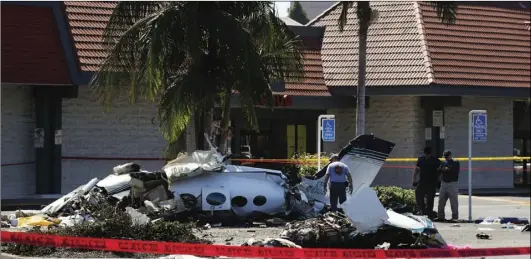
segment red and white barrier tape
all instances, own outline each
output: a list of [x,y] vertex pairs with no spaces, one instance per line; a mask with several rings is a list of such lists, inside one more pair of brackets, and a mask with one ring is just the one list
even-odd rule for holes
[[200,256],[221,256],[255,258],[295,258],[299,259],[318,258],[322,259],[345,258],[444,258],[501,256],[522,255],[531,254],[531,247],[493,248],[465,249],[410,249],[390,250],[356,249],[328,249],[324,248],[314,249],[280,248],[250,247],[197,244],[190,244],[163,242],[113,239],[74,237],[3,231],[1,235],[2,241],[20,244],[45,246],[79,248],[83,249],[122,252],[132,252],[156,254],[184,254]]

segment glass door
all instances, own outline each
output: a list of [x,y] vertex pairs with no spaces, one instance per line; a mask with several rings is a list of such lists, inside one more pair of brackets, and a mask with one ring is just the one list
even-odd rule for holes
[[300,154],[301,153],[307,153],[307,126],[303,125],[289,124],[286,129],[287,151],[287,158],[292,158],[296,152]]
[[[531,184],[530,170],[530,160],[524,160],[522,161],[514,161],[513,173],[514,175],[514,185],[518,187],[519,186],[525,186]],[[526,157],[530,156],[531,152],[531,139],[514,139],[514,143],[513,156],[522,156]]]

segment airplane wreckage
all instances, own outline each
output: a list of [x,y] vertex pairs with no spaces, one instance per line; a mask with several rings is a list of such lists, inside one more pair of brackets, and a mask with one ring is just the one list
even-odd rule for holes
[[[94,179],[42,209],[41,213],[51,216],[70,216],[78,214],[80,210],[86,210],[83,204],[96,208],[105,200],[120,209],[128,211],[138,224],[150,222],[151,219],[180,220],[194,216],[240,219],[250,218],[258,215],[281,216],[291,216],[300,220],[289,224],[280,239],[303,246],[318,246],[326,237],[328,246],[334,246],[329,242],[346,245],[348,240],[367,247],[374,247],[389,242],[392,248],[397,247],[405,240],[410,240],[407,247],[445,247],[446,244],[430,220],[425,217],[408,214],[401,214],[385,209],[370,186],[396,144],[370,135],[361,135],[348,143],[338,155],[340,160],[349,167],[353,182],[351,186],[353,194],[347,194],[347,200],[340,206],[345,213],[327,213],[329,201],[324,185],[326,166],[313,176],[294,181],[280,171],[227,164],[230,156],[223,156],[212,147],[207,151],[196,151],[189,155],[182,155],[167,163],[160,171],[150,172],[142,170],[139,165],[132,163],[116,166],[111,174],[102,180]],[[253,245],[265,245],[257,241]]]

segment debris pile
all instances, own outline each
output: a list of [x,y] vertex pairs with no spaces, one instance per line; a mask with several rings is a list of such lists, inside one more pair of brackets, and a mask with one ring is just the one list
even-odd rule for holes
[[287,228],[280,234],[280,238],[289,240],[302,247],[309,248],[318,248],[322,247],[339,248],[365,248],[386,249],[409,248],[442,248],[447,245],[435,228],[427,219],[409,214],[403,216],[389,211],[391,215],[400,215],[397,220],[402,221],[406,218],[404,224],[410,224],[409,219],[424,226],[420,228],[416,228],[415,223],[408,228],[388,222],[373,231],[365,232],[359,232],[346,216],[340,213],[334,213],[330,212],[313,219],[288,224]]
[[[102,204],[100,209],[92,214],[95,220],[93,223],[86,223],[76,224],[72,226],[56,227],[58,225],[51,225],[47,227],[33,228],[28,231],[31,233],[43,233],[62,236],[75,236],[104,238],[138,240],[158,241],[188,243],[212,243],[194,235],[194,224],[190,223],[169,222],[160,220],[151,222],[143,225],[136,224],[127,212],[118,210],[115,207],[108,204]],[[56,258],[72,252],[77,252],[84,253],[89,250],[74,248],[47,247],[43,246],[23,245],[7,243],[5,248],[2,252],[24,256],[36,256],[51,255]],[[123,253],[117,253],[116,256],[131,258],[133,254]],[[94,255],[94,252],[90,252],[89,255]],[[81,256],[84,257],[93,257],[91,256]]]
[[302,221],[288,223],[285,230],[280,234],[280,238],[289,240],[298,245],[306,248],[329,247],[341,247],[348,238],[349,234],[353,232],[355,229],[350,223],[346,216],[339,213],[330,212],[323,215],[319,215],[318,217]]
[[169,217],[193,209],[196,200],[186,196],[176,195],[169,190],[170,181],[164,172],[149,172],[140,170],[140,165],[133,163],[128,163],[114,167],[112,174],[102,180],[95,178],[87,183],[42,209],[41,213],[47,216],[57,218],[60,225],[70,226],[87,221],[94,221],[91,215],[102,209],[102,205],[112,205],[117,209],[128,213],[133,220],[134,224],[144,225],[155,219]]

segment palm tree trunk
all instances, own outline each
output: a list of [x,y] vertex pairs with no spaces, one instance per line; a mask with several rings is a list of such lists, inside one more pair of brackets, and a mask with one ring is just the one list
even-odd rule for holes
[[[204,133],[206,133],[207,134],[209,139],[212,139],[212,131],[213,117],[213,113],[214,115],[213,109],[207,109],[209,110],[205,112],[202,119],[203,119],[204,127]],[[201,147],[205,150],[210,150],[210,147],[208,143],[205,139],[205,137],[203,133],[200,137],[204,140],[203,143],[203,147]]]
[[230,103],[231,99],[231,88],[228,88],[225,93],[224,95],[224,99],[222,105],[222,117],[220,125],[221,136],[220,138],[219,151],[223,154],[227,154],[228,150],[228,142],[227,144],[228,137],[230,117],[230,111],[231,107]]
[[356,136],[363,135],[365,132],[365,102],[366,96],[365,92],[366,70],[366,66],[367,34],[369,25],[368,22],[364,22],[363,20],[360,20],[359,31],[359,46],[358,83],[357,92],[356,99],[357,97],[356,114]]

